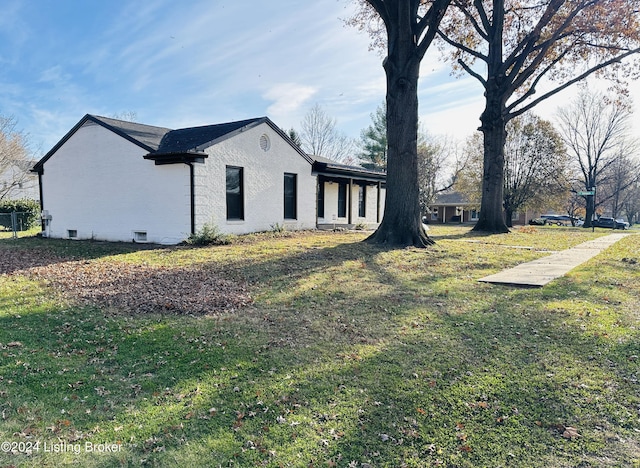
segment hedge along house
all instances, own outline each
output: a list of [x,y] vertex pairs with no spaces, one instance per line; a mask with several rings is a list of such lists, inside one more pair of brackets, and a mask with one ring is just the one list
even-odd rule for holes
[[[326,190],[327,179],[343,182],[352,189],[347,196],[351,205],[354,193],[362,185],[366,186],[365,195],[380,200],[381,194],[371,195],[372,177],[380,177],[375,187],[382,192],[383,175],[360,173],[358,169],[315,160],[304,153],[267,117],[220,124],[174,130],[90,115],[86,115],[34,166],[33,171],[38,172],[44,235],[55,238],[145,242],[172,244],[181,242],[207,224],[215,224],[223,233],[239,234],[271,230],[276,224],[292,230],[317,228],[319,219],[318,209],[331,212],[333,189]],[[337,224],[366,223],[374,226],[379,221],[376,211],[365,206],[364,216],[339,216],[341,199],[334,200]]]

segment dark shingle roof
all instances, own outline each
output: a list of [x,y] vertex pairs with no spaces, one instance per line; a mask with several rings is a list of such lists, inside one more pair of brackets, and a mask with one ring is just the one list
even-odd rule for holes
[[263,119],[259,118],[245,120],[227,123],[189,128],[168,131],[163,137],[157,150],[157,153],[175,153],[191,151],[200,151],[208,146],[216,140],[226,135]]
[[126,136],[131,140],[138,142],[154,151],[157,151],[164,136],[171,131],[171,129],[153,126],[98,116],[90,115],[91,120],[97,121],[115,132]]
[[466,205],[471,203],[466,195],[460,192],[448,192],[446,193],[442,193],[437,196],[434,205]]

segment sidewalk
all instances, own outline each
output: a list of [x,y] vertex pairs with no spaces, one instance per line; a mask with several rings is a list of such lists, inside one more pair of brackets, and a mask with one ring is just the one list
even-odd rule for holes
[[597,239],[580,244],[570,249],[555,254],[522,264],[510,269],[479,279],[480,282],[528,287],[541,287],[553,280],[564,275],[571,270],[595,256],[630,233],[615,233]]

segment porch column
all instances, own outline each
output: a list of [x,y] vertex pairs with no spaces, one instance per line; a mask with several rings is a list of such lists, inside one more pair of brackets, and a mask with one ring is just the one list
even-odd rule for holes
[[348,191],[348,224],[351,225],[352,223],[352,209],[353,211],[352,202],[352,197],[353,179],[349,178]]
[[320,182],[320,177],[319,174],[316,178],[316,184],[315,211],[315,217],[316,221],[315,222],[316,228],[318,228],[318,218],[319,198],[320,188],[321,180]]

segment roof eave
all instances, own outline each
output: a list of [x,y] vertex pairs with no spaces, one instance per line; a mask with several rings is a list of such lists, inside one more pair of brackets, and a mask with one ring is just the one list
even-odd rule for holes
[[386,181],[386,173],[368,170],[365,168],[350,167],[339,165],[334,165],[316,161],[313,165],[314,171],[318,173],[346,176],[357,178],[378,181]]
[[182,163],[187,164],[196,162],[203,163],[204,159],[208,157],[206,153],[190,151],[185,152],[161,153],[150,153],[142,157],[147,160],[153,160],[156,165],[180,164]]

